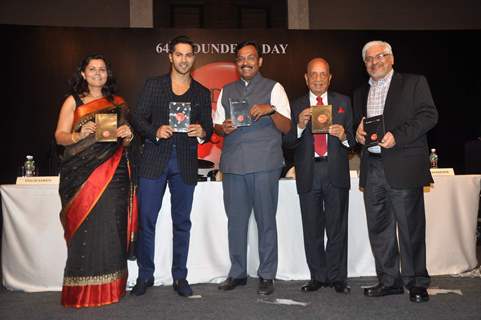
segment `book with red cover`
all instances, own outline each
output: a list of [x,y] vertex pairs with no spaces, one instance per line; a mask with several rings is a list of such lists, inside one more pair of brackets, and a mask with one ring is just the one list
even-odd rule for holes
[[365,141],[365,145],[369,147],[377,145],[381,140],[385,134],[385,130],[384,121],[383,115],[380,115],[364,119],[364,131],[366,132]]

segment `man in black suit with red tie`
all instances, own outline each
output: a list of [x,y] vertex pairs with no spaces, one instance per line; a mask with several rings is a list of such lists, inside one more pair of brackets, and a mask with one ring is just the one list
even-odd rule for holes
[[[170,73],[147,80],[133,114],[133,125],[144,138],[144,146],[139,167],[139,218],[140,226],[136,249],[137,262],[139,269],[138,280],[131,293],[138,296],[143,295],[154,282],[155,227],[167,183],[171,194],[171,205],[173,229],[173,250],[172,273],[174,290],[181,296],[192,296],[192,290],[187,280],[187,262],[191,223],[190,216],[198,170],[197,145],[209,140],[213,130],[211,115],[211,103],[209,90],[193,79],[190,72],[195,59],[192,39],[185,36],[179,36],[170,41],[169,46]],[[174,128],[169,123],[169,106],[171,102],[190,102],[190,123],[187,132],[174,132]]]
[[363,47],[362,55],[367,71],[370,76],[369,82],[354,92],[354,107],[357,127],[356,140],[364,146],[366,141],[363,119],[382,115],[384,120],[385,133],[378,145],[363,148],[361,156],[360,187],[364,189],[364,198],[370,242],[375,260],[378,284],[365,290],[364,294],[370,298],[403,293],[403,284],[409,290],[411,302],[424,302],[430,300],[427,291],[430,281],[426,267],[425,218],[423,187],[433,182],[430,172],[429,153],[426,134],[437,122],[438,116],[427,81],[424,76],[398,73],[393,70],[394,59],[391,46],[385,41],[370,41]]
[[[352,116],[351,103],[349,97],[328,90],[332,76],[330,70],[328,62],[321,58],[315,58],[308,63],[305,78],[309,93],[297,99],[292,105],[292,128],[286,137],[286,146],[294,149],[294,160],[297,189],[300,200],[305,250],[308,265],[311,275],[311,280],[300,288],[305,292],[315,291],[322,287],[334,287],[337,293],[350,293],[350,288],[347,284],[347,228],[350,179],[348,157],[348,151],[355,143],[352,127]],[[332,124],[329,128],[329,134],[311,133],[312,105],[332,105]],[[326,230],[328,240],[325,248],[324,244],[324,236]]]

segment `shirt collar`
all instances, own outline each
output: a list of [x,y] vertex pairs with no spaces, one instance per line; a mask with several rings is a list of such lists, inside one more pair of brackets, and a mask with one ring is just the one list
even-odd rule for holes
[[394,69],[393,69],[383,78],[378,80],[374,80],[371,76],[369,79],[369,85],[372,86],[382,86],[388,83],[390,83],[391,80],[394,72]]
[[[317,103],[317,96],[311,91],[309,91],[309,98],[312,105],[312,102],[316,102],[314,104],[315,106]],[[321,95],[321,99],[322,98],[324,104],[328,104],[328,90]]]
[[242,82],[244,86],[248,86],[248,85],[257,83],[262,77],[262,76],[259,70],[254,77],[251,80],[247,81],[241,78],[240,79]]

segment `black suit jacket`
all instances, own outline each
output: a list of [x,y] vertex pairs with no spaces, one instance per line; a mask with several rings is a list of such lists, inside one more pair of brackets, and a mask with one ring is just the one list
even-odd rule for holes
[[[294,149],[294,161],[296,173],[296,181],[298,193],[305,193],[311,191],[313,178],[314,154],[313,136],[310,129],[310,121],[307,125],[300,138],[297,138],[297,123],[300,112],[311,105],[309,99],[309,93],[291,103],[291,118],[292,124],[290,132],[285,137],[286,147]],[[328,163],[329,177],[331,184],[337,187],[346,188],[350,188],[350,180],[348,154],[349,148],[343,145],[336,136],[329,136],[328,141]],[[333,124],[341,124],[345,129],[347,140],[350,147],[355,145],[353,130],[351,102],[349,97],[335,92],[328,91],[328,103],[333,106]]]
[[[132,116],[133,127],[144,137],[144,143],[139,170],[139,176],[154,179],[160,177],[169,159],[173,144],[175,143],[179,168],[184,182],[188,184],[196,184],[198,167],[197,152],[198,141],[196,137],[188,137],[186,133],[174,133],[170,139],[161,139],[157,141],[156,136],[157,129],[162,125],[169,125],[169,102],[175,101],[171,81],[170,74],[151,78],[146,81]],[[192,79],[189,95],[189,100],[191,104],[191,123],[200,123],[206,134],[204,141],[209,141],[213,131],[211,112],[211,102],[209,90],[196,81]]]
[[[404,74],[394,72],[387,95],[383,112],[386,132],[390,131],[395,137],[396,144],[393,148],[387,149],[382,148],[382,160],[387,181],[391,187],[403,189],[424,186],[433,181],[429,169],[428,147],[426,133],[437,123],[438,115],[426,78],[420,75]],[[359,124],[362,118],[366,116],[369,87],[367,83],[355,91],[354,96],[355,124]],[[361,159],[360,186],[364,187],[366,183],[367,163],[367,149],[363,148]]]

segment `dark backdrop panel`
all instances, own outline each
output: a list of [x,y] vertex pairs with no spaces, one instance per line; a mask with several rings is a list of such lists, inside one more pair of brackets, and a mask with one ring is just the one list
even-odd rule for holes
[[[111,60],[118,83],[119,92],[133,108],[145,78],[167,72],[170,67],[166,53],[158,54],[155,49],[158,43],[165,43],[177,34],[189,34],[197,43],[234,43],[247,38],[271,45],[282,43],[288,45],[286,54],[268,54],[264,56],[263,74],[283,84],[291,100],[307,91],[304,79],[305,66],[310,58],[321,55],[330,62],[333,75],[331,89],[350,95],[355,88],[368,79],[361,58],[361,48],[365,42],[375,39],[384,39],[392,44],[395,57],[395,71],[424,74],[428,79],[440,116],[439,125],[429,133],[430,145],[439,149],[440,165],[454,167],[457,173],[463,171],[463,143],[475,137],[480,126],[481,112],[478,104],[481,100],[481,63],[477,57],[481,56],[481,50],[469,45],[481,37],[481,31],[299,31],[273,30],[194,30],[146,29],[68,28],[9,26],[0,26],[0,36],[3,41],[1,86],[3,93],[1,125],[3,147],[0,170],[0,183],[13,183],[26,154],[33,154],[38,162],[41,175],[49,174],[49,157],[52,153],[53,137],[59,110],[68,88],[67,83],[82,57],[91,52],[101,52]],[[197,56],[196,67],[217,61],[233,61],[233,54],[204,53]]]
[[43,1],[33,0],[2,0],[0,3],[0,23],[5,24],[48,26],[59,26],[122,27],[130,27],[130,0],[124,0],[52,0]]

